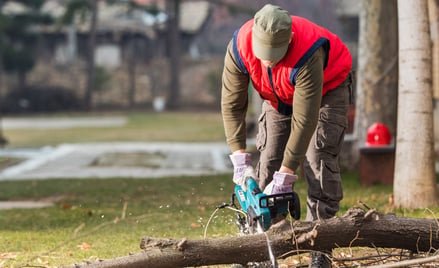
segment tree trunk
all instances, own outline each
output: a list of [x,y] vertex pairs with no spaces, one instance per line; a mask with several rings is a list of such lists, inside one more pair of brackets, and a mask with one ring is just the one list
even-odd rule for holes
[[439,142],[439,0],[429,0],[428,3],[429,16],[430,26],[430,33],[432,44],[432,78],[434,105],[434,139]]
[[439,99],[439,0],[429,0],[428,5],[430,25],[430,34],[432,42],[432,63],[433,85],[433,95],[435,99]]
[[139,51],[138,41],[135,35],[133,34],[130,39],[128,47],[129,47],[129,51],[128,66],[127,70],[128,70],[129,85],[128,96],[129,106],[130,108],[134,108],[135,104],[136,88],[137,81],[136,80],[137,62],[139,57],[142,57],[142,55],[139,55]]
[[17,71],[17,81],[18,89],[23,92],[26,93],[28,92],[27,83],[27,76],[26,71],[19,71],[21,70]]
[[179,75],[180,53],[180,39],[179,24],[180,0],[167,0],[168,17],[168,46],[169,50],[170,78],[170,89],[169,94],[167,98],[167,105],[169,109],[174,110],[179,107],[180,90]]
[[373,123],[380,122],[388,126],[393,136],[396,134],[397,94],[398,83],[397,79],[398,67],[398,42],[397,9],[396,0],[389,0],[385,1],[377,0],[363,0],[360,15],[359,49],[358,57],[357,86],[354,133],[357,142],[353,148],[354,159],[355,163],[359,161],[359,147],[363,146],[366,140],[367,130]]
[[396,147],[394,181],[394,202],[397,207],[410,208],[422,208],[437,205],[437,191],[435,175],[434,155],[433,120],[432,93],[431,51],[427,7],[427,1],[398,0],[398,5],[399,37],[399,86],[397,142]]
[[182,240],[168,239],[143,238],[140,247],[145,251],[128,256],[105,260],[99,262],[79,265],[74,265],[70,267],[153,267],[157,268],[166,267],[179,267],[237,263],[244,264],[251,262],[268,261],[269,257],[266,238],[270,239],[273,251],[276,257],[284,257],[312,250],[328,250],[340,247],[369,247],[398,248],[411,250],[417,252],[425,252],[439,247],[439,239],[438,235],[439,227],[435,220],[399,217],[391,214],[384,215],[373,211],[366,212],[358,208],[350,209],[344,216],[321,221],[309,222],[296,221],[292,225],[286,220],[274,226],[266,233],[262,234],[214,239],[196,240],[180,239]]
[[97,0],[89,0],[92,15],[89,34],[88,52],[87,67],[87,82],[85,95],[84,100],[85,109],[89,110],[91,108],[92,98],[92,94],[94,89],[95,77],[95,60],[94,58],[96,42],[96,37],[97,17],[98,15]]

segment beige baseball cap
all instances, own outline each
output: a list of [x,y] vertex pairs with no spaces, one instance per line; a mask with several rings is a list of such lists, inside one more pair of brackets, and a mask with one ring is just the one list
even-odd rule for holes
[[253,51],[256,57],[262,60],[278,61],[283,58],[288,49],[290,38],[292,34],[292,21],[291,17],[287,11],[278,6],[267,4],[254,15],[254,23],[252,31],[252,41]]

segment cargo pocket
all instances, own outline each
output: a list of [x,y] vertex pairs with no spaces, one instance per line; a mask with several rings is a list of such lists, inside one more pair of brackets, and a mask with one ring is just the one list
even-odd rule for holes
[[334,113],[334,111],[330,112],[331,108],[321,108],[324,109],[320,114],[320,115],[316,131],[316,136],[315,145],[317,150],[325,152],[330,154],[334,156],[338,155],[341,149],[342,143],[344,138],[345,130],[347,126],[347,118],[345,115]]
[[322,160],[320,170],[321,174],[320,178],[323,198],[323,200],[339,201],[343,198],[342,185],[339,167],[335,161],[328,161]]
[[266,118],[266,113],[264,110],[259,117],[258,120],[258,133],[256,137],[256,147],[258,151],[262,151],[265,149],[267,140]]

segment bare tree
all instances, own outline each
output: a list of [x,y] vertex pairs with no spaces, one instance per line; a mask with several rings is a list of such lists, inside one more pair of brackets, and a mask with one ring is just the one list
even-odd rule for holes
[[367,130],[373,123],[378,122],[383,123],[389,127],[391,133],[395,134],[396,130],[396,123],[397,93],[398,83],[397,79],[398,68],[397,64],[398,60],[397,5],[396,0],[383,1],[379,0],[363,0],[360,13],[359,46],[357,81],[356,110],[354,135],[357,137],[357,143],[353,151],[355,159],[359,160],[359,152],[358,148],[364,144],[367,134]]
[[128,42],[128,63],[127,72],[129,79],[128,99],[129,103],[129,107],[132,108],[135,106],[136,88],[136,77],[137,67],[139,59],[142,55],[139,55],[140,51],[141,51],[139,43],[139,41],[135,35],[133,33]]
[[95,73],[95,60],[94,58],[96,42],[96,31],[97,23],[98,9],[97,4],[98,0],[89,0],[89,2],[91,13],[91,18],[89,36],[88,50],[87,67],[87,85],[84,98],[85,109],[90,109],[92,100],[92,95],[94,87]]
[[394,202],[397,207],[410,208],[422,208],[437,205],[437,192],[434,165],[434,152],[432,95],[431,52],[428,16],[427,1],[398,0],[399,46],[399,88],[397,132],[394,181]]
[[180,92],[179,74],[180,56],[180,35],[179,28],[180,6],[180,0],[166,0],[167,9],[168,15],[168,22],[167,26],[168,34],[168,44],[169,54],[170,74],[171,75],[170,82],[170,89],[169,94],[167,100],[169,109],[175,109],[179,106]]
[[429,0],[428,5],[430,24],[430,33],[432,41],[432,53],[433,57],[432,61],[433,85],[433,95],[436,100],[439,99],[439,0]]
[[439,141],[439,123],[437,123],[439,118],[439,0],[429,0],[428,5],[430,25],[430,33],[432,44],[432,61],[433,87],[434,109],[434,118],[436,119],[434,125],[434,129],[435,141]]

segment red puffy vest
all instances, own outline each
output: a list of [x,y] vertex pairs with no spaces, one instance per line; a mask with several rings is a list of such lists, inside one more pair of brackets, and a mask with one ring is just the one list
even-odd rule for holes
[[348,49],[336,35],[325,29],[301,17],[292,16],[292,28],[293,36],[286,54],[282,60],[273,68],[269,70],[263,66],[260,60],[255,57],[252,48],[252,29],[254,21],[250,20],[238,29],[235,33],[233,39],[233,53],[236,61],[239,67],[242,72],[250,75],[253,86],[259,93],[262,98],[270,101],[273,107],[282,113],[287,115],[291,114],[291,105],[293,100],[295,80],[298,71],[319,47],[324,47],[326,54],[324,70],[323,89],[323,95],[330,90],[334,89],[344,81],[350,72],[352,64],[352,58]]

